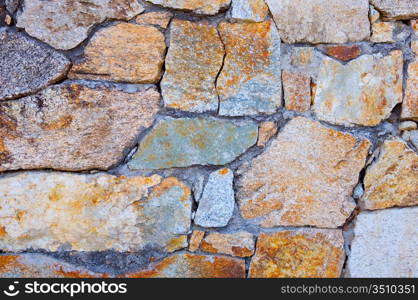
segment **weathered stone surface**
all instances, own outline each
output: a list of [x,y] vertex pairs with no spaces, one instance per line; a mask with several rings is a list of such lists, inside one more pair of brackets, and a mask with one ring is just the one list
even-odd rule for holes
[[364,165],[370,144],[369,140],[358,140],[350,134],[337,131],[324,126],[318,122],[302,117],[297,117],[289,122],[265,151],[250,163],[242,166],[238,171],[239,175],[237,185],[237,195],[242,216],[247,219],[264,216],[258,221],[263,227],[284,226],[301,226],[310,225],[320,227],[334,228],[342,225],[350,215],[355,206],[354,201],[349,197],[358,181],[359,174]]
[[394,33],[396,26],[396,24],[392,22],[377,22],[373,24],[372,25],[372,34],[370,40],[374,43],[385,43],[394,42]]
[[234,19],[247,21],[260,22],[264,21],[267,16],[269,12],[268,6],[266,4],[263,0],[232,0],[231,17]]
[[63,247],[77,251],[103,251],[109,249],[120,251],[138,251],[149,245],[174,250],[172,246],[176,243],[181,235],[186,235],[190,229],[191,208],[190,189],[174,177],[164,179],[157,175],[149,177],[118,177],[102,173],[91,175],[50,172],[29,172],[10,175],[0,179],[0,197],[2,201],[0,212],[0,226],[2,233],[0,240],[0,249],[10,251],[18,251],[31,248],[55,251]]
[[411,26],[414,32],[416,37],[418,37],[418,19],[414,19],[416,20],[411,20]]
[[364,180],[365,193],[362,199],[365,209],[381,209],[396,206],[410,206],[418,204],[418,155],[403,142],[399,139],[394,139],[385,141],[381,148],[377,160],[368,167],[366,173]]
[[68,170],[107,169],[119,163],[135,144],[138,135],[144,127],[150,126],[158,110],[160,97],[155,87],[151,87],[146,90],[129,93],[100,85],[89,86],[79,83],[66,83],[53,86],[35,95],[23,98],[18,101],[0,102],[0,171],[11,170],[48,168],[60,170]]
[[404,20],[413,18],[418,17],[418,5],[416,0],[370,0],[371,4],[379,11],[384,19],[391,19]]
[[234,256],[243,257],[248,257],[254,254],[255,243],[254,236],[247,232],[237,232],[239,233],[227,234],[213,233],[206,236],[202,242],[201,247],[202,250],[207,252],[214,253],[226,254]]
[[196,112],[215,111],[218,109],[218,96],[216,92],[215,85],[216,78],[222,66],[224,52],[224,48],[216,27],[202,22],[193,22],[181,20],[173,20],[171,24],[170,45],[165,64],[166,70],[161,84],[161,88],[165,106],[177,109]]
[[[404,100],[402,105],[402,109],[401,118],[406,119],[418,120],[418,59],[408,65],[408,72],[407,87],[405,93]],[[418,40],[416,43],[418,49]],[[418,50],[417,54],[418,57]]]
[[137,24],[150,25],[155,25],[165,29],[167,28],[169,23],[173,16],[174,15],[170,12],[148,12],[150,13],[145,13],[140,15],[136,18],[136,22]]
[[234,24],[223,22],[219,25],[219,29],[223,42],[225,45],[226,54],[224,65],[217,81],[217,89],[220,101],[219,110],[220,115],[236,116],[245,115],[251,115],[263,113],[270,114],[274,113],[282,104],[281,93],[280,48],[280,37],[274,24],[272,21],[257,23],[236,23]]
[[285,105],[286,109],[291,110],[302,112],[308,111],[310,108],[312,99],[311,96],[311,77],[300,73],[293,73],[284,71],[282,75],[284,95]]
[[160,262],[155,264],[147,270],[140,271],[136,273],[127,274],[126,277],[135,278],[245,278],[245,264],[244,260],[222,256],[199,255],[187,253],[171,255]]
[[0,100],[12,99],[34,93],[47,86],[64,78],[71,64],[69,60],[62,54],[27,37],[21,33],[3,28],[0,32]]
[[257,241],[257,248],[256,253],[251,262],[249,276],[253,278],[266,278],[297,277],[334,278],[340,276],[345,258],[344,247],[344,240],[341,230],[325,229],[302,229],[298,230],[291,230],[281,231],[274,233],[261,233]]
[[275,122],[273,122],[267,121],[260,124],[259,133],[259,137],[257,142],[257,146],[264,147],[267,143],[277,132],[278,128]]
[[298,67],[302,66],[309,65],[311,64],[314,58],[314,48],[312,47],[298,47],[296,48],[295,48],[291,55],[291,64],[294,66],[298,66]]
[[116,25],[104,28],[98,31],[89,42],[84,51],[84,58],[73,66],[69,75],[70,78],[80,79],[103,80],[134,83],[156,83],[160,80],[162,73],[162,67],[166,50],[165,37],[159,30],[154,27],[127,23],[121,23]]
[[377,22],[380,18],[380,14],[379,11],[377,11],[371,4],[369,12],[369,17],[371,24],[373,24]]
[[55,48],[65,50],[74,48],[87,38],[88,34],[93,26],[102,22],[108,19],[113,19],[128,20],[142,12],[145,9],[135,0],[67,0],[55,1],[31,0],[25,2],[22,11],[18,14],[16,27],[24,28],[27,33],[47,43]]
[[369,38],[370,32],[370,25],[368,16],[369,8],[369,0],[334,0],[331,2],[328,0],[266,0],[279,31],[282,40],[287,43],[344,43],[348,42],[361,41]]
[[414,130],[417,129],[418,126],[416,122],[410,121],[404,121],[399,124],[399,130],[402,131]]
[[198,230],[194,230],[190,238],[189,247],[189,251],[194,252],[198,249],[199,249],[201,243],[206,232]]
[[221,11],[226,9],[229,7],[231,0],[148,0],[149,2],[166,7],[193,12],[197,14],[214,15]]
[[335,46],[330,46],[326,47],[326,52],[327,54],[343,61],[348,61],[357,58],[361,53],[362,52],[360,47],[356,45],[349,46],[343,45],[333,45]]
[[13,14],[17,9],[19,5],[19,0],[5,0],[6,7],[9,13]]
[[348,126],[360,125],[365,126],[375,126],[388,117],[395,105],[402,101],[402,81],[403,59],[401,50],[391,51],[390,55],[382,57],[380,54],[372,55],[364,55],[344,65],[332,59],[327,57],[323,59],[318,76],[313,108],[319,119],[336,124]]
[[3,278],[95,278],[103,276],[100,274],[94,273],[82,268],[76,267],[66,263],[64,263],[50,257],[44,255],[31,253],[31,254],[8,255],[6,254],[0,255],[0,277]]
[[348,259],[348,274],[352,277],[418,277],[418,207],[412,207],[410,208],[402,208],[388,209],[370,212],[365,211],[359,214],[356,220],[354,231],[354,239],[351,245],[351,252]]
[[168,117],[159,120],[152,130],[142,141],[137,152],[127,166],[131,169],[156,169],[178,167],[185,167],[195,165],[223,165],[232,161],[256,143],[258,134],[256,124],[248,121],[237,123],[225,120],[194,118],[173,118]]
[[199,204],[194,221],[198,225],[204,227],[222,227],[227,225],[233,213],[235,201],[234,197],[233,182],[234,175],[230,169],[224,168],[211,173],[203,190],[202,195],[199,200]]

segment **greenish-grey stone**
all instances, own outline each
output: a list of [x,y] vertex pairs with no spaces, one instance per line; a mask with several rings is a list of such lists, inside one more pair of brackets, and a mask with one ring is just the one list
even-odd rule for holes
[[234,122],[226,120],[222,120],[195,118],[175,118],[167,117],[158,121],[154,127],[141,143],[138,150],[128,165],[130,169],[160,169],[176,167],[185,167],[195,165],[223,165],[232,161],[256,143],[258,135],[258,127],[256,123],[249,121]]

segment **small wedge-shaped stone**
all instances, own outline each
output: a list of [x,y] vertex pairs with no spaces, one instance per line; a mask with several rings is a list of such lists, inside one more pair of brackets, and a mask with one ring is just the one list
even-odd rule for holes
[[313,109],[316,113],[319,119],[332,123],[347,126],[361,125],[364,126],[375,126],[385,119],[389,117],[392,110],[398,103],[402,102],[402,85],[403,63],[402,51],[391,51],[389,56],[375,55],[364,55],[344,65],[333,59],[327,57],[323,59],[318,76]]
[[94,25],[101,23],[107,19],[113,19],[128,20],[139,14],[144,10],[137,0],[65,0],[55,1],[32,0],[24,2],[22,11],[18,14],[16,27],[24,28],[27,33],[58,49],[66,50],[74,48],[87,38],[89,32]]
[[254,237],[252,234],[243,231],[243,232],[232,233],[230,234],[212,233],[207,235],[204,239],[201,244],[201,250],[212,253],[228,254],[229,255],[241,257],[248,257],[253,255],[255,246]]
[[216,92],[215,84],[216,78],[222,66],[224,52],[224,48],[216,27],[202,22],[193,22],[181,20],[173,20],[171,24],[170,45],[166,60],[166,70],[161,85],[162,94],[165,106],[176,109],[195,112],[216,111],[218,108],[218,96]]
[[297,230],[291,230],[281,231],[274,233],[261,233],[257,241],[256,251],[255,255],[252,259],[249,272],[249,277],[254,278],[276,278],[289,277],[304,278],[308,277],[323,278],[331,278],[340,277],[345,258],[344,245],[344,240],[341,230],[325,229],[301,229]]
[[266,0],[279,31],[280,35],[284,42],[289,43],[343,43],[361,41],[369,38],[370,34],[370,24],[368,15],[369,9],[369,0],[303,0]]
[[[410,119],[418,121],[418,58],[414,60],[416,61],[411,62],[408,66],[408,72],[407,85],[404,100],[402,104],[402,111],[401,115],[402,119]],[[418,57],[418,44],[418,40],[412,42],[411,46],[417,58]]]
[[166,7],[171,8],[193,12],[197,14],[214,15],[221,11],[226,9],[229,7],[231,0],[148,0],[149,2]]
[[12,99],[34,93],[47,86],[64,78],[71,64],[69,60],[62,54],[48,47],[43,45],[21,33],[4,28],[1,28],[0,33],[0,100]]
[[365,209],[381,209],[396,206],[407,206],[418,205],[418,156],[413,150],[408,147],[406,143],[399,139],[393,139],[391,140],[386,140],[379,151],[381,151],[376,161],[372,165],[368,167],[365,175],[364,182],[365,193],[362,199]]
[[406,20],[418,17],[418,4],[416,0],[370,0],[371,4],[379,11],[384,19],[389,19]]
[[224,65],[217,81],[217,89],[220,100],[219,114],[230,116],[253,115],[262,113],[271,114],[275,112],[282,104],[282,97],[280,61],[280,37],[274,24],[272,21],[257,23],[233,23],[222,22],[219,26],[219,30],[225,46],[226,54]]
[[166,47],[164,35],[157,29],[151,26],[138,25],[127,23],[121,23],[116,25],[104,28],[97,32],[89,42],[85,49],[83,60],[77,63],[73,66],[69,75],[70,78],[80,79],[103,80],[134,83],[156,83],[160,80],[162,73],[162,68]]
[[318,122],[302,117],[297,117],[287,124],[261,155],[257,157],[251,162],[242,166],[238,171],[238,180],[236,185],[241,215],[247,219],[265,217],[256,221],[264,227],[283,226],[304,226],[308,225],[320,227],[335,228],[342,225],[350,215],[356,205],[350,196],[358,180],[360,172],[364,166],[370,144],[369,140],[358,140],[350,134],[337,131],[322,125]]
[[231,17],[234,19],[241,20],[245,21],[260,22],[264,21],[267,16],[269,12],[268,6],[266,4],[264,0],[232,0]]
[[167,117],[159,120],[149,133],[141,142],[138,150],[128,165],[130,169],[159,169],[177,167],[186,167],[194,165],[224,165],[234,160],[257,142],[258,128],[256,124],[250,121],[234,122],[226,120],[195,118],[175,118]]
[[2,202],[0,210],[0,226],[2,234],[0,238],[0,249],[10,251],[19,251],[29,249],[44,249],[48,251],[56,251],[62,248],[78,251],[102,251],[112,249],[118,251],[138,251],[149,245],[155,247],[173,251],[172,244],[178,240],[179,236],[187,234],[190,226],[191,212],[190,189],[174,177],[163,179],[157,175],[149,177],[119,177],[101,173],[92,175],[51,172],[27,172],[10,175],[0,179],[0,198]]
[[70,170],[107,169],[121,162],[125,156],[135,144],[138,135],[144,127],[150,127],[159,108],[160,95],[154,86],[144,90],[130,93],[101,85],[88,85],[74,82],[52,86],[35,95],[26,97],[16,101],[8,101],[0,102],[0,171],[26,169],[45,169]]

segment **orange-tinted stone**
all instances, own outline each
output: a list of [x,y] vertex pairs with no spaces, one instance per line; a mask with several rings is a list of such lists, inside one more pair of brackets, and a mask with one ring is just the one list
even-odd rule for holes
[[148,0],[149,2],[166,7],[180,10],[191,11],[197,14],[212,15],[216,14],[221,11],[229,7],[231,0]]
[[259,137],[257,142],[257,146],[259,146],[264,147],[267,143],[277,132],[278,128],[276,123],[268,121],[268,122],[262,122],[259,128]]
[[253,255],[254,251],[254,239],[253,235],[247,232],[237,232],[239,233],[228,234],[212,233],[207,235],[202,242],[201,246],[201,250],[212,253],[227,254],[233,256],[244,257],[248,257]]
[[203,231],[198,230],[194,230],[190,238],[189,247],[189,251],[194,252],[199,248],[205,234],[205,232]]
[[282,77],[283,83],[284,96],[285,104],[286,109],[301,112],[305,112],[309,110],[311,105],[311,77],[300,73],[294,73],[286,71],[283,71]]
[[[416,61],[410,63],[408,67],[408,71],[407,86],[405,93],[404,100],[402,105],[402,109],[401,118],[404,119],[410,119],[418,121],[418,59],[414,60]],[[418,41],[412,42],[412,47],[416,52],[418,56]]]
[[326,47],[326,52],[327,54],[343,61],[348,61],[357,58],[361,53],[361,49],[359,46],[355,45],[351,46],[341,45],[337,45],[333,46],[330,46]]
[[169,23],[173,16],[174,15],[170,12],[148,12],[150,13],[145,13],[140,15],[136,18],[136,22],[137,24],[150,25],[155,25],[160,27],[164,29],[166,29]]

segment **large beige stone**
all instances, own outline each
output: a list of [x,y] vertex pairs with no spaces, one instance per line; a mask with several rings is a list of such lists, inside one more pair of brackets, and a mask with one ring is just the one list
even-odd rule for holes
[[191,208],[190,189],[174,177],[164,179],[157,175],[149,177],[119,177],[101,173],[92,175],[51,172],[26,172],[13,174],[0,179],[0,198],[2,202],[0,210],[0,226],[1,230],[0,249],[8,251],[19,251],[29,249],[44,249],[48,251],[56,251],[63,248],[78,251],[102,251],[112,249],[118,251],[140,251],[147,245],[172,251],[187,245],[178,245],[178,240],[189,231],[191,216]]
[[236,184],[241,215],[247,219],[262,217],[255,220],[264,227],[283,226],[303,226],[308,225],[320,227],[335,228],[342,225],[350,215],[356,205],[350,196],[358,180],[360,171],[364,166],[370,144],[369,140],[358,140],[350,134],[337,131],[324,126],[318,122],[302,117],[297,117],[288,123],[265,151],[250,163],[242,166],[238,171],[240,175]]
[[392,110],[398,103],[402,102],[402,89],[403,57],[401,51],[395,50],[385,57],[379,54],[373,55],[364,55],[344,65],[335,60],[327,57],[323,59],[318,76],[313,108],[319,119],[332,123],[347,126],[361,125],[364,126],[375,126],[385,119],[389,117]]
[[364,181],[365,194],[363,196],[362,200],[366,209],[381,209],[396,206],[410,206],[418,204],[418,156],[413,150],[408,147],[406,143],[399,139],[386,140],[379,151],[378,158],[367,169]]
[[371,4],[373,4],[375,8],[379,11],[384,19],[392,19],[405,20],[418,17],[418,4],[416,0],[370,0]]
[[26,169],[47,169],[70,170],[74,171],[92,169],[107,169],[121,162],[126,154],[134,147],[138,135],[145,127],[149,127],[152,123],[159,107],[160,96],[155,87],[137,91],[127,92],[97,84],[89,86],[81,83],[66,83],[50,87],[37,94],[14,101],[0,103],[0,171]]
[[344,43],[348,42],[361,41],[369,38],[370,32],[370,25],[368,16],[369,8],[369,0],[304,0],[266,0],[282,38],[285,43]]
[[69,75],[70,78],[80,79],[103,80],[134,83],[156,83],[160,80],[162,73],[162,69],[166,47],[164,35],[157,29],[153,27],[126,23],[121,23],[116,25],[104,28],[98,31],[89,42],[84,51],[84,56],[82,60],[74,64]]
[[107,19],[113,19],[128,20],[139,14],[144,10],[137,0],[64,0],[56,1],[30,0],[24,2],[23,9],[17,16],[17,27],[24,28],[28,34],[41,40],[58,49],[67,50],[75,47],[85,40],[94,25],[101,23]]
[[210,15],[214,15],[221,11],[226,9],[229,7],[231,0],[147,0],[154,4],[160,5],[165,7],[194,12],[194,13],[199,14]]

